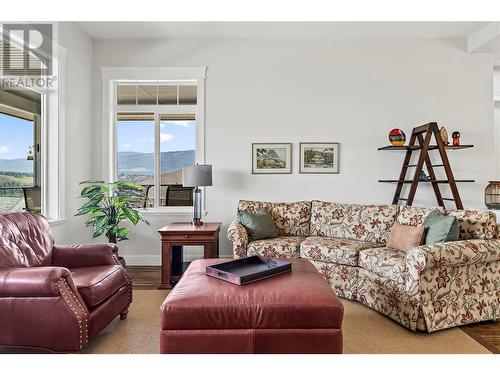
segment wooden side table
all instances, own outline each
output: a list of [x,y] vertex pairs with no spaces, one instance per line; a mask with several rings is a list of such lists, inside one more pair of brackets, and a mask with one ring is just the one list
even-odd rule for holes
[[187,222],[181,223],[173,223],[164,227],[159,230],[161,236],[162,248],[162,260],[161,283],[158,289],[168,289],[172,287],[173,283],[177,282],[180,278],[184,269],[178,274],[172,274],[172,260],[175,256],[172,251],[174,246],[193,245],[204,246],[204,258],[217,258],[219,255],[219,234],[222,223],[218,222],[205,222],[199,227]]

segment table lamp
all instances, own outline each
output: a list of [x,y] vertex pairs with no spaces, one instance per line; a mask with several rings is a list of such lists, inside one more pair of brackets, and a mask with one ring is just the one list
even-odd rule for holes
[[203,225],[202,218],[202,201],[201,190],[198,188],[201,186],[212,186],[212,165],[200,165],[185,166],[182,170],[183,186],[188,187],[194,187],[193,197],[194,205],[193,222],[192,220],[193,225],[198,226]]

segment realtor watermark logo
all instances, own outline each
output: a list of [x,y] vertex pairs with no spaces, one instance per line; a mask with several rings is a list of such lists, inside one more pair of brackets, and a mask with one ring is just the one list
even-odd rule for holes
[[1,74],[0,81],[0,88],[7,89],[24,89],[28,88],[40,90],[46,90],[55,89],[57,78],[53,73],[53,24],[37,24],[19,23],[17,24],[1,24],[1,33],[2,51],[0,59]]

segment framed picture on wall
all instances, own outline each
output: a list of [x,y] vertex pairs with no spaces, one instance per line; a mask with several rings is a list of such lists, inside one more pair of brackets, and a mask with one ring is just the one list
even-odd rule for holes
[[292,144],[290,143],[252,143],[252,174],[288,174],[292,173],[292,163],[291,159],[292,153],[291,154]]
[[304,143],[300,142],[300,173],[317,173],[334,174],[339,173],[339,143]]

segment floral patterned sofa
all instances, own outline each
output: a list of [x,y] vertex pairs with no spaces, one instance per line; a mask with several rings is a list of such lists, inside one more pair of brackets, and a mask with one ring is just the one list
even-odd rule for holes
[[451,327],[480,321],[500,319],[500,243],[495,214],[487,210],[446,210],[445,214],[456,216],[460,229],[460,241],[415,247],[407,252],[392,251],[384,247],[394,221],[407,225],[422,225],[426,217],[433,209],[391,205],[365,205],[345,204],[316,201],[306,201],[290,203],[273,203],[241,200],[237,209],[254,212],[261,208],[267,209],[272,216],[280,237],[249,242],[246,230],[238,220],[233,221],[228,229],[228,239],[232,242],[234,257],[239,258],[258,254],[272,257],[305,258],[312,262],[339,296],[358,301],[388,316],[411,330],[425,330],[429,332]]

